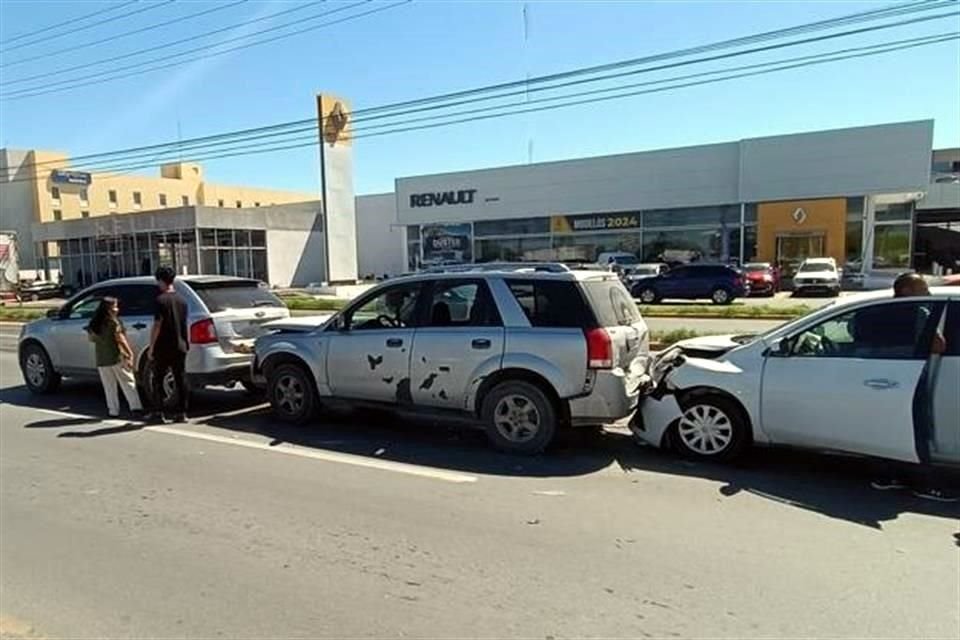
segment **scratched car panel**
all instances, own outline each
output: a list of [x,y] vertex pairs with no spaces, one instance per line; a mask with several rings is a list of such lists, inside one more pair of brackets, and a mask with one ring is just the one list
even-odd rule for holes
[[415,414],[455,415],[486,429],[495,445],[508,450],[531,451],[543,449],[560,428],[602,424],[627,416],[637,405],[649,350],[648,329],[621,282],[612,273],[559,271],[545,273],[519,269],[498,271],[487,266],[481,269],[434,272],[400,278],[374,288],[332,318],[318,319],[316,326],[284,324],[255,342],[254,377],[264,382],[273,407],[280,417],[297,422],[308,421],[318,406],[342,402],[380,405]]

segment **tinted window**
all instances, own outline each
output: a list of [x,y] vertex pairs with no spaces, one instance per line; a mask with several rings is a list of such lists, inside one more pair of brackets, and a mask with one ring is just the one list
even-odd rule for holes
[[869,359],[924,359],[928,356],[933,335],[942,310],[942,302],[932,301],[915,301],[877,305],[852,311],[830,318],[794,337],[791,351],[794,355],[808,357],[839,357]]
[[115,294],[119,302],[120,317],[153,315],[155,301],[159,291],[157,287],[152,285],[124,285],[116,287]]
[[439,327],[484,326],[499,326],[500,318],[490,298],[485,284],[480,281],[438,281],[434,283],[431,304],[426,326]]
[[282,301],[261,283],[254,280],[237,280],[235,281],[200,282],[186,282],[188,286],[196,292],[210,312],[217,312],[232,309],[246,309],[256,307],[275,307],[284,306]]
[[84,295],[71,305],[69,315],[69,319],[87,319],[91,318],[99,305],[103,297],[114,295],[114,291],[105,287],[93,290]]
[[410,284],[392,287],[363,302],[357,307],[347,313],[346,318],[346,325],[351,330],[391,329],[416,326],[417,303],[420,297],[421,283]]
[[948,309],[943,334],[946,341],[946,350],[945,355],[960,356],[960,302],[950,302]]
[[607,326],[626,325],[638,322],[641,318],[636,304],[619,281],[615,280],[604,280],[600,281],[588,281],[581,284],[589,297],[594,314],[601,326]]
[[574,282],[566,281],[535,280],[519,280],[507,279],[507,284],[532,325],[538,327],[562,327],[579,328],[593,325],[595,320],[578,288]]

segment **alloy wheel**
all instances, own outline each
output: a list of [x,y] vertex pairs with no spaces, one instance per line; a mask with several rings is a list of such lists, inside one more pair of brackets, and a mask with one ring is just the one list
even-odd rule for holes
[[654,291],[650,289],[646,289],[641,292],[640,297],[641,301],[645,304],[652,304],[656,299],[656,295]]
[[305,402],[305,390],[302,382],[295,376],[287,374],[280,377],[276,382],[274,389],[274,395],[277,407],[289,415],[297,415],[303,410]]
[[729,300],[729,296],[728,292],[724,289],[718,289],[714,291],[712,298],[713,301],[718,304],[725,304]]
[[27,379],[31,386],[39,388],[43,386],[46,381],[47,373],[47,367],[41,355],[34,351],[27,356],[24,367]]
[[521,443],[530,441],[536,436],[540,429],[541,423],[541,416],[535,404],[527,397],[517,394],[510,394],[501,398],[494,409],[493,418],[497,431],[507,440],[514,443]]
[[708,456],[719,454],[728,448],[733,440],[734,432],[734,426],[728,415],[716,406],[705,404],[698,404],[687,409],[681,418],[678,427],[678,434],[684,446],[695,453]]

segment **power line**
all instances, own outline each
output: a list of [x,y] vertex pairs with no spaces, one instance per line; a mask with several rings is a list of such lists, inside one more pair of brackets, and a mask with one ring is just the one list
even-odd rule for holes
[[50,31],[63,26],[72,25],[87,19],[93,17],[117,10],[130,5],[134,4],[139,0],[130,0],[130,1],[95,11],[94,12],[73,18],[42,28],[32,31],[23,33],[6,39],[5,43],[15,42],[15,41]]
[[2,53],[6,54],[10,51],[33,45],[41,42],[45,42],[65,36],[101,26],[124,18],[154,10],[173,3],[176,0],[162,0],[164,1],[152,3],[130,12],[115,16],[87,25],[80,26],[63,32],[35,40],[33,40],[4,49]]
[[[94,61],[59,69],[58,72],[65,73],[121,60],[151,52],[165,49],[211,36],[220,33],[231,31],[241,27],[247,26],[314,7],[327,1],[325,0],[317,0],[309,3],[295,6],[287,9],[233,24],[203,33],[133,51]],[[0,82],[0,86],[20,83],[41,78],[49,77],[48,74],[38,74],[3,82]],[[133,67],[125,67],[97,73],[111,73]],[[93,76],[83,76],[58,83],[71,82]],[[144,61],[132,66],[151,63],[155,61]],[[249,35],[255,35],[261,32],[255,32]],[[184,54],[192,52],[187,50]],[[290,25],[282,25],[275,28]]]
[[[653,84],[674,83],[666,86],[636,91],[622,92],[631,86],[595,90],[531,101],[533,104],[564,99],[568,101],[558,104],[530,107],[523,103],[484,108],[473,112],[520,106],[524,108],[415,126],[404,126],[412,121],[377,126],[394,126],[390,130],[349,136],[351,140],[410,132],[478,121],[570,107],[692,87],[844,60],[887,53],[960,39],[960,34],[946,33],[904,40],[811,55],[785,60],[747,65],[733,69],[717,70],[641,83],[632,86],[646,86]],[[319,137],[315,134],[304,138],[285,141],[278,146],[250,145],[220,150],[210,149],[207,155],[193,156],[194,161],[210,160],[277,152],[315,146]],[[113,171],[131,171],[156,166],[156,159],[149,162],[109,169]],[[614,95],[575,100],[569,99],[614,90],[621,92]],[[727,74],[722,77],[679,83],[677,81],[708,75]],[[462,112],[435,116],[430,118],[448,118],[472,112]],[[742,73],[731,73],[748,70]]]
[[[557,79],[592,73],[599,69],[614,69],[633,64],[688,55],[693,51],[708,51],[727,46],[735,46],[758,40],[769,39],[773,33],[792,34],[831,27],[830,21],[820,21],[782,29],[777,32],[768,32],[630,60],[574,70],[552,75],[444,94],[353,111],[351,115],[380,114],[363,118],[355,118],[353,123],[387,117],[394,117],[409,112],[382,113],[401,107],[419,103],[436,102],[473,94],[477,95],[510,87],[523,86],[526,93],[530,84],[539,84]],[[269,131],[281,132],[285,129],[309,124],[311,128],[317,123],[315,117],[272,125],[206,136],[183,141],[136,147],[117,151],[77,156],[72,160],[89,160],[130,154],[141,151],[152,151],[175,145],[182,149],[185,145],[206,143]],[[919,5],[908,5],[838,17],[835,22],[848,24],[853,20],[875,19],[878,14],[883,18],[888,17],[891,11],[902,11]],[[484,98],[477,98],[419,109],[412,112],[449,107],[476,101],[508,97],[510,93]],[[924,10],[939,8],[945,5],[956,6],[956,2],[928,2],[923,5]],[[556,89],[563,84],[545,87],[534,87],[535,91]],[[902,25],[900,23],[892,23],[869,28],[889,28]],[[856,30],[828,36],[839,37],[861,32]],[[791,46],[810,42],[808,39],[785,44]],[[682,62],[678,64],[692,64],[713,58]],[[615,76],[611,75],[586,81],[605,80]],[[34,165],[52,164],[48,162]],[[748,52],[738,52],[742,55]]]
[[157,29],[217,12],[230,9],[241,4],[248,2],[248,0],[239,0],[228,4],[223,4],[201,11],[143,27],[97,40],[64,48],[50,52],[1,64],[0,68],[10,67],[83,49],[107,42],[112,43],[122,38]]

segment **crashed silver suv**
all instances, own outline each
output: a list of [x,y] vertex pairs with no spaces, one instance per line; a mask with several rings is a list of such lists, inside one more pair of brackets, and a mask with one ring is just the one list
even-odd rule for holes
[[526,453],[542,451],[562,428],[604,424],[629,415],[638,404],[649,352],[648,330],[629,294],[615,274],[593,271],[572,271],[558,265],[547,272],[523,269],[493,271],[489,267],[401,277],[372,289],[336,315],[323,321],[299,319],[271,324],[275,332],[256,339],[253,377],[264,380],[274,412],[284,420],[306,423],[322,404],[374,405],[393,408],[402,413],[462,419],[484,429],[490,441],[500,449]]

